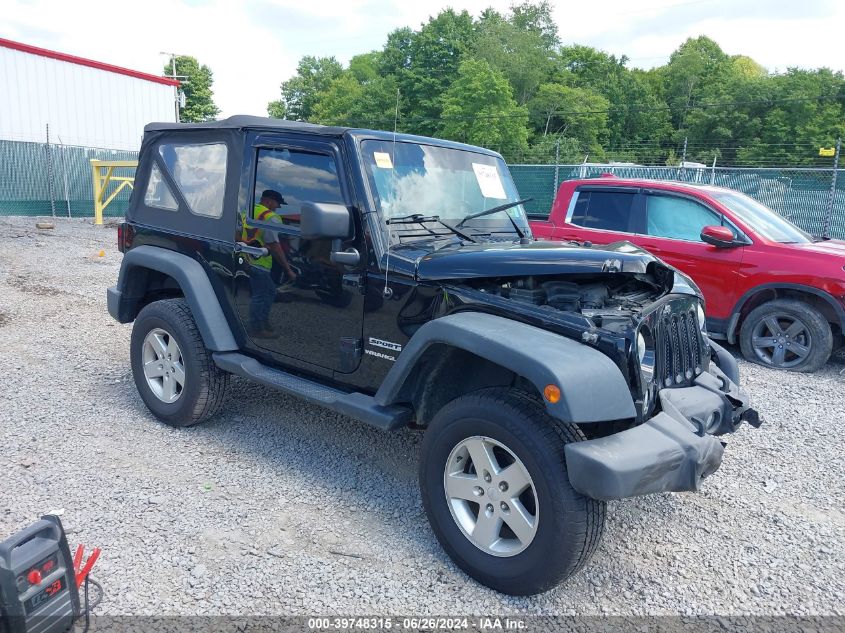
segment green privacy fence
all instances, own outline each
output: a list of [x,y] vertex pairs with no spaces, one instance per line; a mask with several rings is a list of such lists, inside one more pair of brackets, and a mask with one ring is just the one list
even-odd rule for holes
[[845,169],[838,170],[835,194],[831,202],[830,195],[834,170],[829,168],[693,168],[624,166],[610,165],[510,165],[520,196],[534,198],[526,206],[531,214],[548,215],[557,189],[562,181],[578,178],[595,178],[609,172],[621,178],[640,178],[656,180],[670,180],[722,186],[743,192],[765,204],[803,229],[815,235],[823,235],[829,222],[828,236],[845,239]]
[[[829,168],[704,168],[648,167],[621,165],[510,165],[520,196],[534,198],[527,206],[530,213],[548,214],[558,185],[568,179],[597,177],[606,172],[621,177],[673,180],[724,186],[741,191],[759,200],[810,233],[821,235],[829,221],[829,236],[845,238],[845,170],[839,170],[835,195],[830,205],[830,192],[834,170]],[[0,215],[93,217],[93,194],[90,159],[111,160],[137,160],[137,152],[86,148],[61,145],[0,140]],[[122,216],[130,199],[128,190],[119,194],[106,210],[107,216]]]
[[[86,148],[63,145],[0,140],[0,216],[7,215],[78,217],[93,217],[93,186],[90,159],[109,160],[137,160],[137,152]],[[119,193],[106,210],[106,215],[122,216],[127,208],[130,190]]]

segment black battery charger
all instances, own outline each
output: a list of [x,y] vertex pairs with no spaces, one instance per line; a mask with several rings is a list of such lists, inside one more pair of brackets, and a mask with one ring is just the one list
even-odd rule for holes
[[74,564],[60,519],[55,515],[45,515],[37,522],[0,543],[0,633],[57,633],[71,630],[74,622],[81,613],[80,600]]

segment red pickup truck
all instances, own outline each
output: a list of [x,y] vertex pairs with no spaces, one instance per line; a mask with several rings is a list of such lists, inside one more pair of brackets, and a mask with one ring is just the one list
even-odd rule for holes
[[734,190],[688,183],[622,179],[606,176],[601,178],[567,181],[561,184],[548,219],[531,221],[532,231],[537,239],[566,240],[604,244],[625,240],[634,243],[691,276],[701,289],[706,300],[708,329],[712,337],[726,339],[733,344],[738,340],[745,358],[761,364],[794,371],[814,371],[826,363],[832,351],[842,345],[845,321],[845,241],[814,238],[756,200]]

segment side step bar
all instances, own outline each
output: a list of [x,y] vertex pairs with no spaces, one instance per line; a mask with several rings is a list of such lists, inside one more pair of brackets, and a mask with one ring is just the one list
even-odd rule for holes
[[373,397],[359,392],[348,393],[268,366],[253,358],[234,352],[219,352],[213,354],[213,360],[220,369],[301,398],[314,404],[320,405],[386,431],[392,431],[408,425],[413,417],[411,409],[398,405],[381,406],[376,403]]

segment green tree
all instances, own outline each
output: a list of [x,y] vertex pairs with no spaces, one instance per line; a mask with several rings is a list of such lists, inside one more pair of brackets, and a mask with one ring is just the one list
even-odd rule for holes
[[783,75],[774,76],[767,79],[771,87],[770,104],[761,115],[762,120],[757,135],[748,145],[737,152],[738,162],[753,163],[806,165],[819,164],[818,147],[823,146],[832,146],[838,138],[845,136],[845,78],[842,73],[825,68],[810,70],[791,68]]
[[717,83],[708,83],[699,89],[698,100],[686,114],[683,132],[689,143],[688,159],[709,163],[716,155],[721,161],[732,163],[736,158],[737,148],[754,142],[761,132],[766,111],[769,107],[773,86],[769,78],[759,72],[760,67],[748,57],[738,61],[735,57],[722,71],[722,80]]
[[505,154],[517,154],[527,149],[528,129],[528,113],[526,108],[517,104],[513,97],[512,89],[504,75],[484,60],[468,58],[459,66],[456,79],[442,97],[442,119],[436,132],[446,138],[495,149]]
[[349,70],[356,79],[362,83],[375,80],[380,76],[380,61],[383,53],[377,51],[370,51],[372,52],[356,55],[350,61],[349,66]]
[[558,58],[558,81],[591,90],[605,98],[608,104],[607,123],[608,132],[607,139],[613,147],[625,149],[636,146],[646,159],[653,160],[652,154],[671,133],[669,114],[657,90],[657,83],[648,80],[644,73],[627,69],[627,57],[619,58],[588,46],[572,45],[561,49]]
[[607,141],[608,127],[607,129],[609,101],[591,89],[567,86],[559,83],[547,83],[540,86],[534,98],[529,102],[528,106],[535,129],[542,136],[552,135],[572,138],[576,139],[581,147],[594,154],[600,152],[602,144]]
[[549,134],[549,135],[535,139],[524,153],[518,157],[519,161],[525,163],[552,164],[557,156],[560,164],[574,164],[582,162],[590,152],[584,148],[578,139],[562,136]]
[[681,144],[688,139],[687,158],[709,163],[717,155],[720,164],[736,162],[813,163],[820,145],[828,145],[845,132],[845,79],[831,70],[792,70],[781,76],[770,76],[756,61],[744,55],[727,55],[712,39],[702,36],[683,41],[665,65],[647,71],[628,67],[627,56],[616,56],[582,45],[561,46],[550,0],[517,1],[506,14],[486,8],[476,20],[466,11],[443,10],[416,29],[402,27],[390,33],[382,49],[353,56],[346,70],[333,58],[303,57],[294,76],[282,84],[281,97],[267,105],[270,116],[345,125],[392,129],[398,89],[400,131],[428,135],[439,134],[500,149],[510,156],[549,161],[558,147],[563,160],[610,159],[658,164],[678,162]]
[[340,76],[343,71],[342,65],[333,57],[317,57],[308,55],[302,58],[297,67],[296,75],[281,84],[281,99],[268,103],[268,112],[271,116],[293,120],[304,121],[310,120],[319,93],[327,89],[332,82]]
[[557,25],[552,15],[552,4],[547,0],[542,0],[538,2],[524,1],[511,6],[511,21],[518,29],[540,36],[548,50],[555,50],[560,44]]
[[747,79],[759,79],[767,76],[767,70],[750,57],[743,55],[735,55],[731,57],[731,66],[733,74],[741,76]]
[[670,60],[663,70],[665,90],[665,97],[672,113],[672,121],[678,131],[685,127],[685,120],[689,109],[707,93],[709,87],[721,83],[731,71],[731,60],[713,40],[704,35],[697,38],[689,38],[670,56]]
[[313,110],[313,122],[323,124],[358,127],[391,128],[394,118],[397,85],[394,77],[375,77],[363,83],[359,82],[352,70],[348,70],[332,82],[326,90],[319,94]]
[[[179,116],[181,122],[200,122],[212,120],[220,113],[214,102],[212,89],[213,79],[213,73],[207,65],[200,65],[196,58],[184,55],[175,57],[175,73],[182,83],[179,89],[185,96],[185,105],[179,109]],[[173,73],[173,60],[164,66],[164,74],[169,75]]]
[[534,94],[538,87],[552,72],[555,52],[541,32],[519,26],[513,22],[513,18],[505,19],[494,12],[488,11],[479,22],[472,55],[485,60],[494,68],[502,72],[511,84],[517,101],[524,105]]
[[286,110],[285,103],[281,100],[275,100],[268,103],[267,110],[268,116],[273,118],[282,119],[286,119]]
[[448,8],[432,18],[417,33],[407,29],[400,29],[390,34],[379,63],[384,75],[394,75],[401,91],[403,119],[411,125],[414,132],[430,135],[437,129],[442,105],[442,96],[455,77],[460,63],[471,49],[475,33],[473,18],[465,11],[458,13]]

